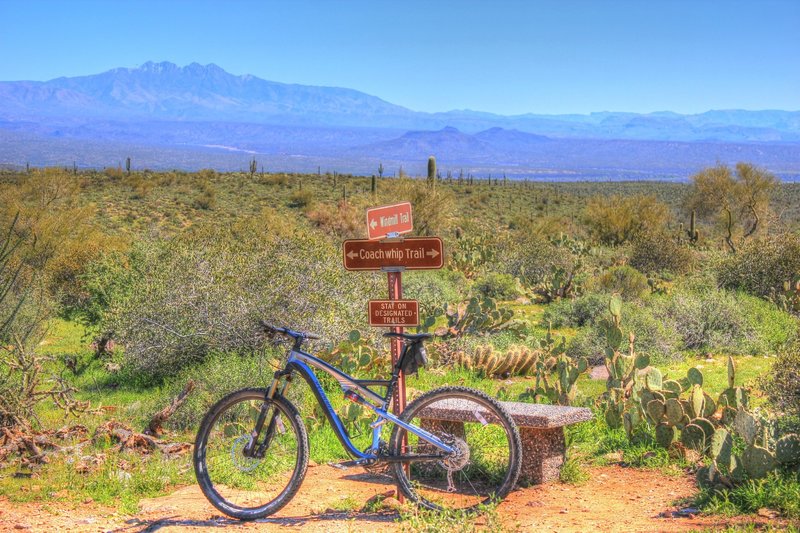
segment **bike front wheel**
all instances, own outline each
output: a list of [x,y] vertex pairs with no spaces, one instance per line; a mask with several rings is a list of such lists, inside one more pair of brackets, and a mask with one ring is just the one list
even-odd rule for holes
[[[482,392],[464,387],[443,387],[424,394],[410,403],[400,416],[403,421],[424,429],[455,449],[454,453],[441,460],[418,462],[394,463],[392,468],[400,490],[407,498],[426,508],[437,510],[448,509],[470,511],[478,510],[480,506],[500,501],[512,490],[519,476],[522,450],[518,429],[512,418],[498,401]],[[395,455],[422,455],[438,453],[438,449],[410,431],[396,425],[390,439],[390,454]]]
[[[236,391],[223,398],[209,410],[201,425],[196,438],[193,459],[196,476],[203,493],[214,506],[227,515],[241,520],[251,520],[271,515],[288,503],[300,487],[306,472],[308,461],[308,438],[301,416],[293,405],[283,397],[277,395],[271,400],[266,400],[267,390],[253,388]],[[264,402],[269,408],[256,448],[270,431],[271,439],[262,458],[245,455],[245,448],[249,443]]]

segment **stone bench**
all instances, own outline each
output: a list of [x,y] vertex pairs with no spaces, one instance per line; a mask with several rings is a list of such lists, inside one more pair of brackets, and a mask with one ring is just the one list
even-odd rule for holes
[[[566,450],[563,426],[592,419],[591,409],[573,407],[515,402],[501,402],[511,415],[519,429],[522,447],[522,462],[519,484],[526,485],[543,483],[558,478]],[[421,427],[433,431],[444,431],[455,436],[464,435],[464,422],[477,422],[475,414],[463,405],[459,399],[439,401],[420,412]],[[482,411],[480,416],[490,423],[494,422],[488,413]]]

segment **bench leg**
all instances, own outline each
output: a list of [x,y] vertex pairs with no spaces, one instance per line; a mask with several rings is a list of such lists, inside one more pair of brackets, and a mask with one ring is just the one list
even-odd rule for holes
[[538,429],[519,427],[522,447],[522,464],[520,476],[518,483],[523,486],[542,483],[557,479],[564,461],[566,446],[563,428]]

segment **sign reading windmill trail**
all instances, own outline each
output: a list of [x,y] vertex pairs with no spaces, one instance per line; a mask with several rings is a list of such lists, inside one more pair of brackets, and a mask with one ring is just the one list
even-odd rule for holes
[[414,237],[396,241],[354,240],[344,240],[343,252],[344,266],[346,270],[377,270],[397,268],[407,270],[416,270],[439,269],[443,267],[443,249],[442,240],[438,237]]
[[412,209],[410,202],[403,202],[401,203],[378,207],[367,210],[367,221],[368,237],[370,240],[383,238],[390,234],[395,235],[399,235],[411,232],[413,230]]

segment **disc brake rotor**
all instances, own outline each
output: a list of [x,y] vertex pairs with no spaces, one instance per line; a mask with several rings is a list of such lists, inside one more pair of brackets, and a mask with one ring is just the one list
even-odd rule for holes
[[461,470],[469,463],[470,457],[470,452],[468,444],[463,439],[456,437],[452,437],[445,443],[454,448],[454,452],[446,458],[439,462],[441,466],[450,472]]
[[247,434],[244,434],[234,440],[230,452],[233,465],[241,472],[251,472],[257,468],[261,461],[260,459],[251,457],[245,457],[243,450],[251,441],[251,436]]

